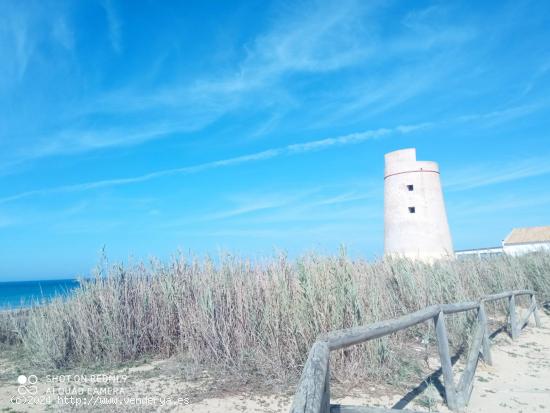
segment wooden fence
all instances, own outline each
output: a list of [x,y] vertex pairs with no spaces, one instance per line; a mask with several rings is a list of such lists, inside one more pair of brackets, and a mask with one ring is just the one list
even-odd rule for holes
[[[450,304],[434,305],[396,319],[374,323],[367,326],[356,327],[334,331],[323,335],[311,347],[293,402],[291,413],[362,413],[405,412],[414,413],[409,410],[399,410],[360,406],[343,406],[330,404],[330,385],[329,352],[385,336],[432,319],[435,325],[436,336],[444,383],[446,403],[451,410],[458,411],[462,409],[468,404],[472,391],[475,372],[480,354],[486,364],[492,364],[485,302],[508,299],[508,329],[512,339],[516,339],[532,314],[537,327],[541,326],[534,290],[518,290],[486,296],[476,302],[467,302]],[[445,315],[477,309],[477,321],[473,338],[463,374],[457,384],[453,373],[445,320]],[[526,315],[519,320],[516,311],[516,296],[530,295],[531,304]]]

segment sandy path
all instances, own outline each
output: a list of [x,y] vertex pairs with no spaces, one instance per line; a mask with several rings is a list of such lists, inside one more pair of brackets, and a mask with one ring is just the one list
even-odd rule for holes
[[493,366],[486,366],[482,364],[478,368],[472,397],[467,411],[472,413],[491,412],[550,412],[550,317],[545,315],[541,317],[544,328],[534,328],[532,323],[523,331],[515,343],[505,335],[499,335],[492,349]]

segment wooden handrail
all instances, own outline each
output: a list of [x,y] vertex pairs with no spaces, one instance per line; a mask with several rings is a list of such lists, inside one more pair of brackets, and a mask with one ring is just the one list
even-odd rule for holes
[[440,312],[440,306],[435,305],[401,317],[396,319],[374,323],[365,327],[355,327],[347,329],[333,331],[321,337],[321,340],[327,341],[331,351],[357,344],[373,339],[381,337],[412,326],[431,319]]
[[[433,305],[395,319],[378,322],[369,325],[332,331],[321,335],[311,348],[301,376],[290,413],[319,413],[340,412],[391,412],[396,410],[380,408],[330,405],[330,385],[329,352],[385,336],[432,319],[435,324],[438,348],[444,381],[447,406],[454,411],[464,408],[468,404],[473,386],[474,377],[480,354],[485,363],[491,364],[490,343],[488,335],[487,318],[484,302],[508,298],[509,328],[512,339],[516,339],[532,313],[537,327],[541,326],[535,294],[534,290],[514,290],[485,296],[477,301],[447,304]],[[477,324],[464,371],[458,385],[455,384],[445,323],[445,315],[477,309]],[[530,295],[531,303],[526,315],[518,322],[515,306],[515,296]]]

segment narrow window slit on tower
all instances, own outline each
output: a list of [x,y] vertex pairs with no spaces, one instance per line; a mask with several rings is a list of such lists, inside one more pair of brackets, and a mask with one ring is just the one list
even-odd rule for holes
[[409,191],[413,191],[414,189],[414,185],[411,184],[407,185],[408,192]]
[[413,205],[412,207],[408,207],[409,212],[411,213],[415,213],[415,208]]

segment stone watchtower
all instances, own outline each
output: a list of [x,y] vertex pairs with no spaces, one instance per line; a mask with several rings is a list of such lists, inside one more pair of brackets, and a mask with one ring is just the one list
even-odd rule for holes
[[385,256],[401,256],[429,261],[440,258],[454,256],[452,241],[446,213],[438,165],[434,161],[416,161],[416,149],[412,148],[395,151],[385,155],[384,198]]

